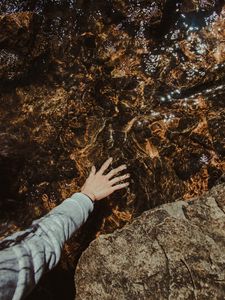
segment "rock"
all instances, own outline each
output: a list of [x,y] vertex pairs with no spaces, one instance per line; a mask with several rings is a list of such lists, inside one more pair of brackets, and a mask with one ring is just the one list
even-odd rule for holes
[[[170,92],[169,98],[178,93],[177,98],[182,90],[185,92],[206,82],[221,80],[224,76],[225,54],[223,37],[225,34],[224,23],[225,10],[223,10],[219,18],[215,20],[212,24],[206,27],[198,28],[198,24],[196,24],[196,28],[193,24],[194,20],[187,16],[183,15],[182,26],[187,26],[187,34],[184,36],[176,37],[181,30],[174,30],[167,36],[175,42],[169,47],[160,46],[156,51],[154,55],[151,52],[143,55],[142,59],[144,71],[150,76],[154,75],[159,77],[160,81],[165,83],[165,87],[173,90],[172,95]],[[218,42],[214,43],[216,39]]]
[[3,47],[13,49],[15,50],[19,48],[19,50],[28,53],[30,49],[29,45],[26,43],[30,43],[32,38],[35,38],[35,27],[37,20],[37,16],[31,12],[22,12],[18,13],[3,15],[0,16],[0,46],[5,46]]
[[166,2],[165,0],[139,1],[133,1],[127,0],[125,1],[117,0],[112,2],[115,9],[119,11],[123,16],[127,18],[128,22],[133,23],[136,25],[140,25],[140,23],[150,26],[160,25],[159,24],[162,18],[163,10]]
[[27,65],[26,64],[21,57],[17,52],[7,51],[5,49],[1,49],[3,50],[0,50],[0,79],[11,80],[18,78],[23,74],[25,73],[27,69]]
[[200,197],[186,202],[182,201],[163,205],[155,209],[145,212],[130,224],[112,234],[102,235],[92,242],[80,258],[76,271],[75,278],[77,295],[75,300],[102,299],[187,299],[225,299],[225,256],[224,252],[225,242],[225,184],[220,184]]
[[[38,58],[46,51],[46,42],[37,34],[39,27],[41,23],[41,18],[32,12],[17,12],[19,13],[6,14],[0,15],[0,79],[4,82],[8,82],[23,78],[31,74],[32,69],[37,65]],[[39,65],[41,64],[41,60],[39,60]]]
[[199,10],[204,11],[213,10],[211,9],[215,8],[216,4],[218,4],[219,1],[217,0],[183,0],[181,3],[180,7],[182,12],[186,12],[199,11]]

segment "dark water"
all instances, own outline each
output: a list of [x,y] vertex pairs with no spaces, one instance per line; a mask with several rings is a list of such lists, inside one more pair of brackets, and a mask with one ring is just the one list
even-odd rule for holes
[[224,78],[225,74],[224,33],[224,13],[222,1],[118,1],[10,1],[2,0],[0,4],[0,109],[0,159],[1,237],[28,225],[32,220],[41,216],[81,187],[93,163],[98,168],[109,155],[114,157],[113,168],[125,162],[131,175],[131,183],[128,190],[115,193],[111,197],[97,204],[95,211],[87,223],[66,246],[60,266],[43,280],[29,299],[74,299],[73,269],[81,253],[98,234],[111,232],[129,222],[144,211],[179,198],[188,199],[200,195],[222,180],[225,169],[225,147]]

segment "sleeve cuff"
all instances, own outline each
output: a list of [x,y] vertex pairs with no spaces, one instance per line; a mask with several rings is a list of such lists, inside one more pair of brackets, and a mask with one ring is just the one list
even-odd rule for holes
[[89,202],[89,206],[90,204],[93,210],[94,202],[94,201],[89,198],[91,197],[89,197],[85,194],[81,192],[77,192],[73,194],[70,198],[76,199],[78,198],[86,202]]
[[58,206],[53,209],[50,213],[51,214],[57,213],[61,213],[66,215],[76,220],[77,224],[81,225],[84,221],[85,222],[88,216],[93,210],[94,206],[93,202],[89,199],[90,198],[82,193],[78,192],[76,193],[75,193],[70,197],[66,199]]

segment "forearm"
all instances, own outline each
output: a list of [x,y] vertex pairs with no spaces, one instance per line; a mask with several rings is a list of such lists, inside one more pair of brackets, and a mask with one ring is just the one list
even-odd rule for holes
[[13,294],[13,300],[20,299],[27,295],[30,291],[37,283],[44,272],[53,268],[58,262],[60,258],[62,248],[64,243],[87,219],[89,214],[93,209],[93,204],[89,198],[81,193],[75,193],[72,197],[67,199],[61,204],[55,208],[48,214],[40,219],[33,222],[31,227],[36,228],[32,232],[31,228],[26,231],[15,234],[6,239],[13,239],[28,232],[28,234],[22,241],[10,248],[0,252],[0,299],[12,299]]

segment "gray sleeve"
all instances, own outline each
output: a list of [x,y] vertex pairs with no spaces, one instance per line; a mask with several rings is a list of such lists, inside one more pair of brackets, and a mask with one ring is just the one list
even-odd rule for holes
[[16,233],[5,239],[4,241],[11,240],[17,240],[19,236],[23,239],[14,245],[4,250],[0,251],[0,299],[5,300],[14,299],[12,300],[24,299],[38,282],[43,274],[45,272],[53,268],[58,262],[60,258],[62,248],[64,243],[87,219],[90,213],[93,209],[93,203],[87,196],[82,193],[75,193],[70,197],[43,217],[33,222],[31,227],[24,231]]

